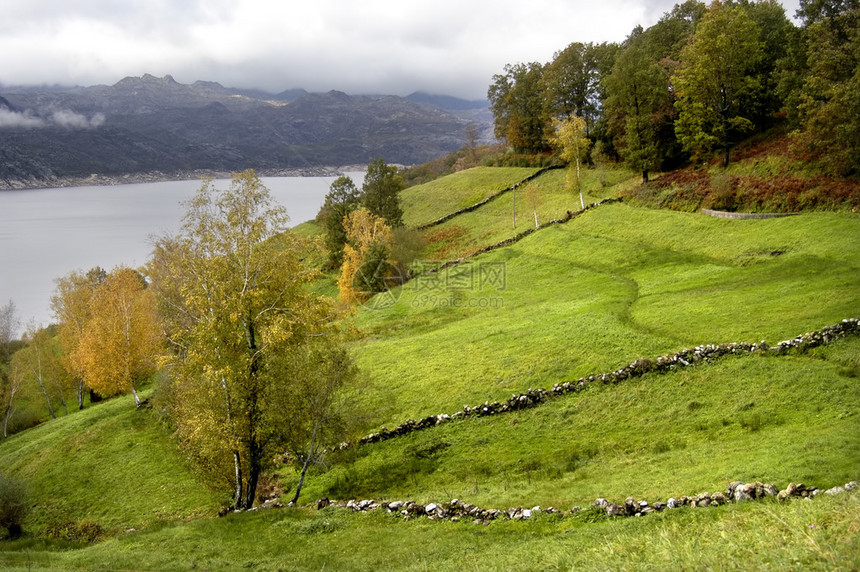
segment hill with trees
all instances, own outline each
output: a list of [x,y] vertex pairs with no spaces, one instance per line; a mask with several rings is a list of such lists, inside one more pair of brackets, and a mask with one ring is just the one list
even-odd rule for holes
[[715,2],[709,5],[691,0],[677,5],[650,29],[635,28],[623,43],[574,43],[556,53],[552,61],[509,64],[493,78],[488,94],[495,121],[495,134],[521,153],[547,152],[554,120],[581,117],[597,154],[621,158],[647,180],[648,171],[672,169],[683,161],[706,162],[715,152],[721,153],[724,166],[730,163],[732,149],[747,137],[782,123],[793,133],[795,150],[806,158],[820,161],[833,175],[856,175],[860,159],[860,114],[854,94],[858,91],[858,3],[803,0],[798,15],[803,24],[798,28],[788,20],[783,7],[774,0],[755,2]]
[[[14,409],[14,431],[0,443],[0,563],[11,569],[374,569],[474,566],[479,569],[853,569],[860,566],[860,438],[860,288],[860,184],[809,147],[815,132],[810,91],[823,78],[795,59],[774,58],[763,30],[786,32],[784,47],[817,53],[815,33],[843,54],[856,36],[857,4],[802,1],[803,28],[792,28],[777,3],[683,4],[621,45],[572,44],[550,64],[509,65],[489,89],[505,149],[470,145],[409,173],[376,159],[361,191],[347,177],[336,180],[317,220],[283,231],[281,213],[252,171],[236,174],[229,190],[203,183],[177,235],[162,237],[147,267],[73,274],[57,282],[58,325],[13,340],[15,304],[0,308],[0,399]],[[160,329],[159,370],[140,384],[122,382],[103,391],[122,394],[100,402],[84,366],[69,357],[88,348],[84,341],[111,337],[121,291],[151,312]],[[729,40],[747,55],[742,81],[720,73],[723,103],[706,112],[705,54]],[[90,344],[88,355],[122,365],[114,346]],[[834,87],[820,106],[850,106],[851,96]],[[709,216],[703,208],[738,212],[735,219]],[[767,91],[789,71],[788,91]],[[50,407],[78,397],[81,408]],[[791,96],[807,102],[789,114]],[[546,92],[548,78],[566,78]]]

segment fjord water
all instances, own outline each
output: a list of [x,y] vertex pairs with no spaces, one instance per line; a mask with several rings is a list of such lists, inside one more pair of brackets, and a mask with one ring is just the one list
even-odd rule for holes
[[[13,299],[18,315],[25,323],[31,320],[46,326],[52,319],[49,302],[55,286],[54,280],[74,270],[85,270],[97,265],[109,270],[120,264],[132,267],[142,266],[150,257],[154,236],[178,231],[183,211],[180,202],[190,197],[201,185],[201,181],[174,181],[167,182],[10,191],[0,191],[0,306]],[[292,225],[312,219],[318,211],[335,177],[263,177],[263,181],[277,201],[286,208]],[[349,172],[348,174],[359,187],[362,183],[363,172]],[[215,181],[216,188],[227,188],[229,181]]]

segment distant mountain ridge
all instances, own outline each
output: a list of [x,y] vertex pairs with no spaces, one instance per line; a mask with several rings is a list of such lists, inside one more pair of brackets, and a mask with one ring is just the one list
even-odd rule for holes
[[87,177],[95,173],[106,177],[157,172],[169,175],[201,171],[225,172],[253,168],[263,172],[280,170],[363,164],[382,156],[388,163],[411,164],[423,162],[459,148],[467,142],[466,127],[474,123],[487,143],[492,137],[491,118],[486,102],[472,102],[451,97],[417,93],[406,97],[387,95],[349,95],[343,92],[311,93],[299,88],[272,94],[260,90],[228,88],[206,80],[183,85],[169,75],[160,78],[147,74],[140,77],[127,77],[110,86],[23,88],[0,88],[0,187],[46,186],[59,179]]

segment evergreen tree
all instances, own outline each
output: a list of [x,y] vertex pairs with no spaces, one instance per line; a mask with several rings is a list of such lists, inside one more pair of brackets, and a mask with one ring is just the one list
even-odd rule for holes
[[321,209],[317,216],[317,220],[322,224],[325,231],[325,243],[329,257],[328,264],[330,268],[339,268],[343,262],[343,251],[346,240],[346,232],[344,228],[344,219],[361,205],[361,194],[350,177],[346,176],[340,176],[332,184]]
[[399,193],[405,187],[396,167],[387,165],[381,157],[369,164],[362,188],[362,205],[373,214],[384,219],[389,226],[393,228],[403,226],[403,213],[399,200]]

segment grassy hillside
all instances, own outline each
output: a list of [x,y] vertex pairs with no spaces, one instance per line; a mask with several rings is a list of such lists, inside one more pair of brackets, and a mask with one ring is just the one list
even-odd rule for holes
[[75,537],[83,526],[110,535],[132,528],[150,527],[159,523],[215,514],[226,499],[209,490],[193,474],[187,462],[170,437],[170,432],[150,409],[136,409],[131,396],[122,396],[14,435],[0,443],[0,467],[26,481],[35,505],[26,529],[34,533],[53,533]]
[[[369,306],[360,311],[358,323],[369,335],[359,352],[361,366],[372,374],[380,424],[458,409],[464,404],[504,398],[531,387],[549,387],[555,382],[616,368],[641,357],[653,357],[696,344],[767,340],[771,343],[855,315],[860,307],[860,219],[849,215],[821,214],[757,221],[735,221],[690,214],[641,209],[616,204],[600,207],[566,224],[545,229],[513,245],[473,259],[468,267],[457,267],[432,279],[415,279],[396,292],[400,300],[382,311]],[[486,280],[482,273],[494,271],[503,274],[504,283]]]
[[[638,519],[610,519],[589,507],[598,496],[619,502],[630,495],[652,501],[725,489],[730,480],[773,482],[782,489],[791,481],[826,488],[860,478],[860,339],[854,337],[803,353],[726,358],[662,375],[653,374],[560,397],[535,408],[491,417],[469,418],[332,455],[325,466],[312,468],[301,501],[322,497],[446,501],[457,498],[486,507],[533,506],[584,507],[576,516],[540,515],[528,522],[494,522],[491,526],[403,519],[380,511],[366,514],[334,507],[319,511],[297,508],[213,517],[225,500],[197,480],[153,410],[135,410],[129,397],[111,400],[0,442],[0,467],[28,481],[36,505],[25,529],[37,534],[60,529],[83,531],[93,523],[102,531],[100,543],[80,544],[34,538],[0,543],[0,567],[16,569],[128,569],[143,570],[228,569],[425,569],[432,566],[484,569],[855,569],[860,566],[860,495],[668,511]],[[365,430],[507,397],[533,387],[544,387],[704,343],[777,341],[860,314],[860,219],[856,215],[820,212],[770,220],[729,220],[618,203],[597,207],[563,225],[544,228],[522,240],[437,274],[418,277],[394,292],[397,302],[360,307],[354,319],[365,335],[354,349],[368,380],[364,401],[355,407],[366,415]],[[475,169],[403,192],[407,220],[413,225],[433,219],[530,174],[533,170]],[[512,236],[513,194],[507,193],[482,208],[427,230],[427,259],[448,259]],[[580,200],[564,190],[564,171],[549,171],[535,180],[540,224],[578,208]],[[586,175],[587,203],[615,195],[637,184],[630,172],[609,170]],[[534,224],[532,206],[517,192],[517,231]],[[285,497],[296,481],[287,466],[279,474]],[[313,237],[313,223],[298,230]]]
[[531,168],[504,168],[476,167],[420,185],[407,188],[401,194],[401,203],[404,210],[404,223],[408,226],[417,226],[431,222],[450,213],[473,205],[523,180],[538,170]]
[[548,506],[568,508],[574,505],[587,505],[599,497],[623,499],[628,496],[656,500],[720,490],[733,480],[771,482],[783,487],[791,481],[827,486],[857,478],[860,455],[860,409],[856,364],[860,363],[860,341],[851,339],[810,355],[730,358],[711,365],[702,365],[669,375],[652,374],[612,386],[599,385],[578,394],[570,394],[530,410],[454,422],[341,454],[335,467],[312,479],[310,497],[408,499],[426,502],[458,498],[483,506]]
[[[477,210],[456,217],[439,225],[426,229],[423,233],[428,245],[425,254],[428,259],[445,260],[468,255],[477,249],[509,238],[527,229],[535,227],[535,212],[540,225],[564,217],[568,211],[577,211],[581,209],[580,197],[566,189],[566,170],[552,170],[543,174],[515,192],[508,192]],[[600,172],[590,171],[584,173],[582,186],[586,205],[617,194],[636,180],[630,171],[623,169],[607,169]],[[449,209],[453,204],[447,203]],[[444,179],[437,184],[441,185]]]
[[466,523],[434,522],[423,519],[406,522],[382,513],[354,514],[331,508],[318,512],[287,510],[247,513],[217,520],[205,519],[128,534],[76,551],[50,551],[43,546],[19,543],[18,552],[0,552],[0,564],[9,570],[232,570],[425,570],[435,568],[500,571],[513,570],[852,570],[860,566],[860,542],[856,533],[860,509],[860,495],[779,504],[757,503],[700,510],[676,510],[639,519],[599,520],[540,518],[527,522],[499,522],[486,527]]

